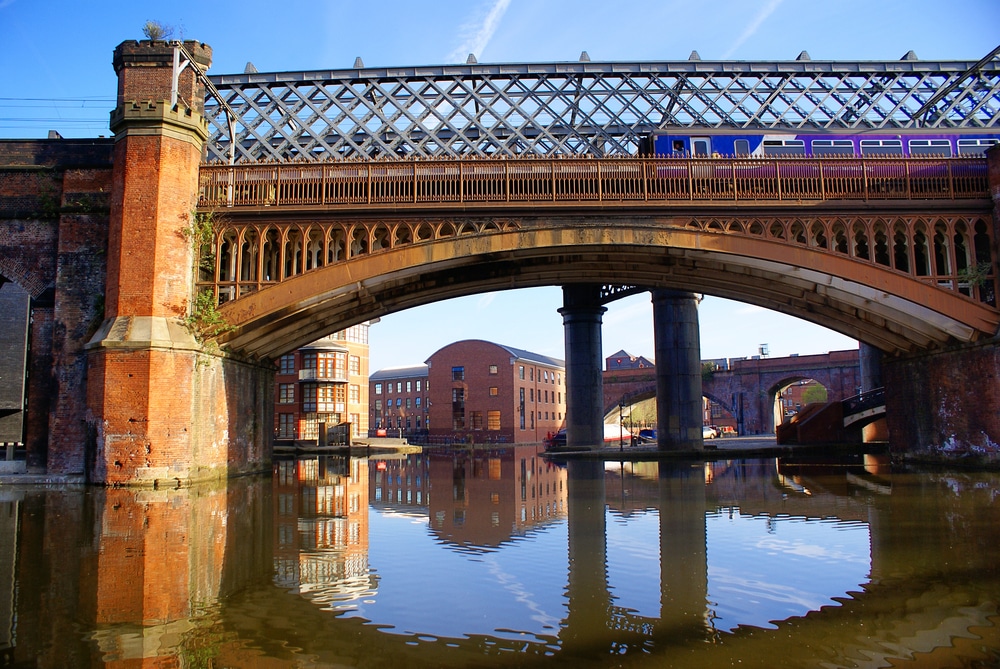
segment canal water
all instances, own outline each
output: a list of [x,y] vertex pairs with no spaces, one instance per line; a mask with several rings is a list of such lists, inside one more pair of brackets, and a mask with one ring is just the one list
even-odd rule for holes
[[236,480],[225,486],[174,490],[0,488],[0,667],[526,667],[987,667],[1000,665],[1000,481],[995,473],[904,470],[875,455],[836,460],[773,459],[702,462],[552,462],[533,446],[302,458],[276,462],[272,477]]

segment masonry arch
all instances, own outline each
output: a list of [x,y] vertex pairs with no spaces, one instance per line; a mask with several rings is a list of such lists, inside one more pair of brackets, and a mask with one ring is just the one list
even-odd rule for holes
[[824,381],[805,375],[795,375],[774,384],[768,390],[769,405],[772,409],[772,420],[775,427],[779,425],[804,406],[806,402],[798,400],[795,396],[795,387],[812,382],[820,385],[825,389],[827,397],[838,394],[835,389],[830,388]]
[[[505,289],[594,282],[691,291],[757,305],[815,323],[893,353],[931,348],[952,341],[969,342],[996,332],[1000,317],[995,309],[864,258],[865,262],[805,244],[791,246],[782,239],[786,229],[772,220],[760,235],[741,236],[668,225],[657,217],[608,218],[602,217],[547,216],[520,219],[518,224],[483,233],[481,224],[469,221],[443,222],[434,241],[392,245],[377,252],[367,252],[374,240],[363,225],[353,226],[350,259],[292,275],[277,285],[255,291],[220,308],[235,329],[218,338],[234,352],[258,358],[272,358],[340,328],[409,308],[455,297]],[[870,225],[854,225],[855,240],[868,249]]]

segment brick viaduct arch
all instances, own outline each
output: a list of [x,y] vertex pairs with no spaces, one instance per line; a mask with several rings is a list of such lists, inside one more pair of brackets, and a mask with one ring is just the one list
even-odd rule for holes
[[[771,433],[775,429],[772,412],[776,393],[783,387],[800,380],[812,379],[826,387],[830,401],[846,399],[856,394],[861,384],[858,350],[832,351],[827,354],[790,357],[782,358],[733,360],[729,369],[715,371],[709,379],[702,379],[702,395],[732,412],[734,417],[741,416],[747,433]],[[604,373],[604,397],[605,415],[613,411],[622,399],[635,403],[656,396],[656,381],[654,369],[637,370],[624,370]]]
[[505,230],[409,244],[356,257],[307,272],[223,305],[221,311],[236,329],[219,337],[220,343],[237,352],[259,358],[273,358],[339,328],[398,311],[449,298],[500,289],[597,282],[691,291],[741,301],[802,318],[895,354],[925,349],[953,342],[969,343],[996,334],[1000,317],[995,309],[888,269],[810,248],[792,247],[769,239],[728,235],[673,225],[668,217],[614,213],[510,218]]

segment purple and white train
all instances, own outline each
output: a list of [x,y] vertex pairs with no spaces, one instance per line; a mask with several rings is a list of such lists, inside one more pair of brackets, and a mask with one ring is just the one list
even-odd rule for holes
[[654,133],[644,138],[640,145],[640,154],[662,156],[726,157],[735,156],[765,157],[771,156],[838,157],[866,156],[877,157],[911,157],[932,156],[936,157],[981,156],[992,146],[1000,142],[1000,132],[960,131],[953,134],[914,131],[894,133],[882,130],[857,133],[796,134],[737,131],[691,131],[678,128],[677,132]]

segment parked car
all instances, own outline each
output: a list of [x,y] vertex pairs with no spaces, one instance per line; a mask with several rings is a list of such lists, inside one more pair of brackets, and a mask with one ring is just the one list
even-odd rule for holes
[[718,437],[718,433],[713,426],[703,426],[703,439],[713,439]]

